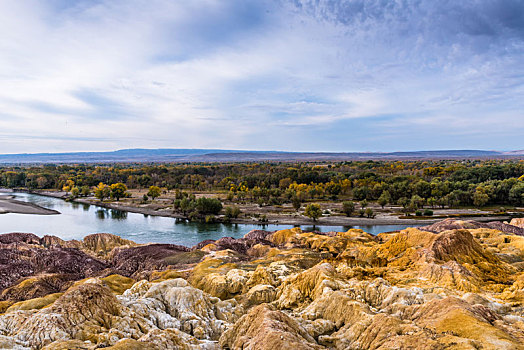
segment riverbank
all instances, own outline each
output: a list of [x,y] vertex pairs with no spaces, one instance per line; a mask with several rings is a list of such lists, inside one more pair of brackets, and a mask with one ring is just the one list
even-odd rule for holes
[[19,214],[44,215],[56,215],[61,213],[58,211],[42,207],[35,204],[16,200],[13,195],[0,195],[0,214],[14,213]]
[[[398,216],[387,213],[378,212],[374,218],[354,217],[350,217],[338,215],[324,215],[316,221],[314,221],[298,213],[287,214],[264,211],[265,221],[261,221],[257,216],[243,217],[229,220],[229,223],[236,224],[252,224],[297,225],[342,226],[394,225],[414,225],[418,226],[435,223],[447,217],[458,219],[463,215],[463,219],[485,222],[490,221],[503,221],[512,219],[510,215],[491,215],[481,214],[476,216],[474,211],[470,210],[463,214],[457,214],[457,210],[448,210],[450,215],[446,216],[446,211],[442,211],[438,217],[432,218],[399,218]],[[124,211],[146,215],[175,218],[176,219],[186,219],[181,214],[174,213],[172,209],[163,207],[156,208],[152,208],[144,206],[132,206],[124,204],[124,202],[101,202],[92,197],[74,199],[72,202],[93,205],[109,209]],[[67,199],[67,193],[59,191],[41,191],[19,190],[21,191],[54,198]]]

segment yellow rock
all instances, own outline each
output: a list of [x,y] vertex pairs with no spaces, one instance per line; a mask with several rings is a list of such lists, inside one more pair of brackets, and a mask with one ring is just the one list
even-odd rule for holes
[[55,294],[50,294],[43,297],[26,300],[15,303],[8,308],[5,312],[10,312],[20,310],[32,310],[41,309],[50,305],[56,301],[59,297],[63,295],[63,293],[53,293]]

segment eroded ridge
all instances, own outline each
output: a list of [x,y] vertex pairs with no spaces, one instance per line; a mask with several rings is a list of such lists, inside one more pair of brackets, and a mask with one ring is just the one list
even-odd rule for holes
[[206,241],[192,248],[166,244],[139,245],[110,234],[89,235],[82,241],[64,241],[55,237],[16,233],[0,236],[0,348],[7,349],[249,349],[524,349],[524,237],[518,234],[520,222],[492,226],[469,221],[447,220],[427,227],[372,236],[360,230],[325,234],[306,232],[296,229],[269,232],[259,230],[250,232],[240,239],[224,238],[217,241]]

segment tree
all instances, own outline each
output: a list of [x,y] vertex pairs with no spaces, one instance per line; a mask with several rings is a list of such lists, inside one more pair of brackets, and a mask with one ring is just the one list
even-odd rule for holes
[[94,193],[95,197],[101,201],[103,201],[106,197],[107,199],[110,195],[111,190],[110,189],[107,185],[101,182],[100,182],[98,186],[95,188]]
[[85,197],[89,196],[91,192],[90,188],[88,187],[90,186],[82,186],[80,190],[82,196]]
[[362,200],[366,199],[369,193],[369,188],[366,186],[362,187],[358,187],[354,188],[353,193],[353,195],[354,199],[358,200]]
[[80,189],[77,187],[75,186],[71,188],[71,195],[76,198],[77,197],[78,197],[80,193]]
[[312,219],[315,221],[322,215],[322,211],[320,205],[316,204],[310,204],[306,206],[305,210],[304,215]]
[[410,202],[408,198],[404,197],[403,197],[398,200],[398,204],[400,205],[405,209],[409,206]]
[[293,208],[297,211],[299,210],[301,206],[301,202],[299,198],[297,196],[293,196],[292,201]]
[[415,194],[415,195],[412,196],[411,201],[411,206],[415,208],[423,208],[423,207],[425,203],[425,199],[420,196]]
[[150,185],[147,195],[153,199],[151,200],[153,200],[161,195],[161,189],[157,186],[153,186],[155,185],[151,186]]
[[222,209],[222,204],[219,200],[215,198],[211,198],[201,197],[196,200],[195,207],[198,213],[203,215],[206,214],[218,214]]
[[381,205],[382,208],[384,208],[384,206],[391,202],[391,196],[388,191],[383,191],[379,198],[378,199],[378,204]]
[[66,193],[71,191],[71,190],[74,186],[75,185],[74,181],[73,181],[69,179],[68,179],[62,189],[62,190],[66,192]]
[[110,187],[111,192],[110,194],[111,198],[115,198],[118,202],[119,200],[119,199],[126,196],[127,188],[127,187],[125,184],[121,183],[115,183],[117,184],[112,184]]
[[513,204],[518,205],[524,205],[524,183],[519,181],[519,182],[514,185],[509,192],[509,199]]
[[489,196],[485,193],[480,191],[476,191],[473,196],[473,204],[477,207],[481,207],[485,206],[488,202],[489,200]]
[[238,218],[238,217],[241,213],[241,211],[239,207],[237,206],[229,206],[225,208],[225,216],[228,218]]
[[342,204],[342,211],[345,215],[349,217],[353,213],[355,209],[355,205],[353,201],[344,201]]
[[368,218],[372,218],[373,216],[373,210],[370,208],[366,208],[365,211],[365,213]]
[[366,199],[365,199],[361,201],[360,204],[362,209],[365,209],[367,207],[368,203]]
[[185,217],[194,207],[194,201],[191,200],[187,198],[185,198],[180,201],[180,209],[184,215]]

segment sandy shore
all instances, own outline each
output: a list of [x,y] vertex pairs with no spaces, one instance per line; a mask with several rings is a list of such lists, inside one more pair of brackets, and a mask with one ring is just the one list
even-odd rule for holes
[[8,195],[0,195],[0,214],[11,213],[25,214],[42,215],[52,215],[61,214],[58,211],[45,208],[39,206],[35,204],[16,200],[15,201],[14,196]]

